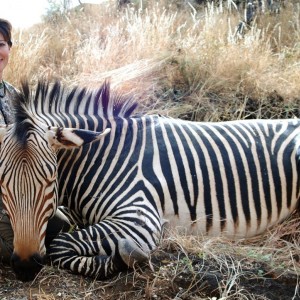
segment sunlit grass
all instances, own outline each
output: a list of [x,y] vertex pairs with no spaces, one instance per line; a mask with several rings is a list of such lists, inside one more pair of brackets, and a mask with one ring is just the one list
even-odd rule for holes
[[[76,84],[92,87],[98,86],[105,78],[110,78],[114,86],[136,94],[149,109],[163,109],[166,114],[182,116],[182,110],[198,107],[206,104],[211,95],[217,95],[218,102],[232,102],[236,95],[253,99],[265,99],[275,90],[288,103],[297,98],[300,92],[300,68],[299,64],[300,48],[299,38],[300,30],[299,6],[288,5],[280,15],[259,15],[251,28],[247,29],[243,35],[237,33],[237,26],[244,15],[231,6],[231,12],[227,10],[225,3],[223,7],[210,5],[205,10],[189,4],[180,9],[175,5],[152,1],[140,5],[141,1],[137,1],[136,5],[118,10],[115,4],[108,2],[100,6],[86,6],[84,10],[75,10],[66,15],[57,17],[56,22],[43,23],[23,32],[14,32],[14,41],[9,68],[5,71],[5,78],[17,86],[21,78],[27,77],[34,82],[42,76],[48,79],[57,78],[69,85]],[[218,119],[217,115],[212,118],[206,115],[206,119]],[[210,115],[214,115],[215,111],[209,111]],[[164,101],[157,104],[163,97]],[[195,113],[194,118],[199,119]]]

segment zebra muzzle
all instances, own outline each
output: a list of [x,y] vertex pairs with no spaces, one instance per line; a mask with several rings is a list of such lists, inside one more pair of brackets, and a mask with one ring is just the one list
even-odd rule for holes
[[44,263],[44,258],[39,254],[34,254],[27,259],[21,259],[19,255],[15,253],[14,252],[11,258],[11,265],[16,275],[17,279],[25,282],[28,281],[32,281],[37,275],[43,267]]

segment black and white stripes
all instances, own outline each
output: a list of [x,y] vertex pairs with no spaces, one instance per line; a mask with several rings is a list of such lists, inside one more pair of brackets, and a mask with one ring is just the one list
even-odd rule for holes
[[238,121],[223,123],[194,123],[157,117],[145,117],[152,120],[152,136],[153,144],[152,148],[154,153],[152,173],[148,179],[147,171],[143,174],[150,182],[152,178],[162,178],[157,189],[161,191],[159,196],[163,211],[167,214],[173,213],[179,217],[173,223],[183,225],[193,221],[192,228],[204,233],[215,235],[223,234],[232,237],[246,237],[261,233],[265,229],[286,217],[296,206],[299,196],[298,168],[299,128],[299,120],[276,121],[268,120]]

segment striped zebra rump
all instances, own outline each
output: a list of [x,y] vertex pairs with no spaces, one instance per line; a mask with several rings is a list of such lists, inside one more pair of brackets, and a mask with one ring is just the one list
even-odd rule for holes
[[233,238],[241,238],[250,237],[261,233],[268,228],[287,217],[296,207],[299,197],[299,181],[298,170],[300,129],[298,120],[263,120],[237,121],[218,123],[196,123],[157,117],[153,117],[153,125],[149,133],[151,137],[145,153],[151,152],[148,147],[152,148],[153,155],[152,159],[153,164],[147,162],[147,172],[143,173],[146,180],[156,182],[156,190],[158,194],[160,208],[164,218],[170,219],[171,225],[186,228],[190,223],[189,232],[213,235],[223,235]]

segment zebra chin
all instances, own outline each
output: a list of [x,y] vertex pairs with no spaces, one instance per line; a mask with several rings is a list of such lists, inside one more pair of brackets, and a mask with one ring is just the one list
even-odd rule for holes
[[18,254],[14,253],[13,252],[11,259],[11,264],[12,268],[14,271],[18,280],[20,280],[24,282],[28,281],[32,281],[44,266],[45,258],[40,255],[40,254],[36,253],[32,255],[27,259],[21,259],[21,258]]

